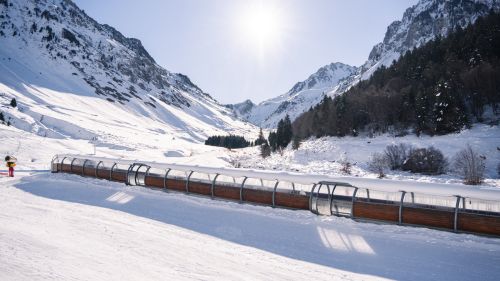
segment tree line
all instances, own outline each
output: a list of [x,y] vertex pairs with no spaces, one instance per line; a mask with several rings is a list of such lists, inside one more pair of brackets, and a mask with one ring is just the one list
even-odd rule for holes
[[329,136],[357,135],[360,131],[384,133],[392,131],[403,134],[412,130],[415,134],[441,135],[459,131],[475,122],[487,122],[483,117],[486,109],[498,116],[500,100],[500,15],[492,12],[487,16],[477,19],[475,23],[462,30],[459,26],[446,38],[439,37],[403,55],[389,67],[382,67],[375,72],[370,79],[360,82],[345,93],[334,98],[325,97],[322,102],[300,116],[293,123],[293,134],[299,138]]
[[219,136],[212,136],[208,138],[205,142],[205,145],[215,146],[229,148],[229,149],[238,148],[243,148],[248,147],[252,144],[250,142],[246,140],[243,136],[232,135],[226,136],[221,136],[217,135]]

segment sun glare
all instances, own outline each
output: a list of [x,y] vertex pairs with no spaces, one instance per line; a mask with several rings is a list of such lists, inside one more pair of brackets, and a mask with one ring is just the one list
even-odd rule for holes
[[284,20],[282,12],[278,7],[272,5],[272,1],[253,1],[253,4],[246,7],[239,19],[241,36],[246,39],[246,43],[258,48],[261,53],[270,49],[279,41],[284,32]]

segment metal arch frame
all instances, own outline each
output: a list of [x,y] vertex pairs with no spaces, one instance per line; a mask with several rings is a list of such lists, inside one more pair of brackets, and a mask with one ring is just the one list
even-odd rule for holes
[[66,157],[64,157],[61,162],[61,172],[63,170],[64,160],[68,158]]
[[319,198],[320,191],[323,185],[327,185],[328,199],[329,204],[332,198],[332,197],[330,193],[331,189],[330,190],[330,185],[327,183],[323,183],[325,184],[320,183],[320,187],[319,185],[317,192],[318,195],[316,200],[316,204],[315,208],[316,214],[319,214],[318,206],[318,202],[317,202]]
[[220,174],[217,173],[212,181],[211,188],[211,199],[215,198],[214,197],[215,184],[217,179]]
[[167,188],[167,183],[166,185],[167,178],[169,173],[172,169],[169,168],[166,172],[163,179],[163,187],[165,190],[169,190]]
[[323,184],[321,183],[320,183],[316,192],[317,194],[315,202],[316,203],[315,205],[315,209],[313,213],[316,213],[314,214],[319,215],[318,210],[318,204],[319,192]]
[[354,206],[356,199],[356,195],[359,189],[358,187],[354,187],[354,191],[352,197],[351,209],[350,213],[350,217],[353,218],[354,218]]
[[402,219],[403,204],[405,196],[407,192],[405,191],[401,191],[402,194],[401,195],[400,203],[399,207],[399,211],[398,224],[401,225],[402,225],[403,217]]
[[54,164],[56,159],[59,159],[59,157],[60,156],[56,155],[52,158],[51,163],[51,171],[52,173],[56,173],[60,171],[59,170],[57,167],[57,163],[56,165],[56,169],[54,172]]
[[189,175],[187,176],[186,185],[186,193],[189,193],[189,185],[190,179],[192,175],[194,172],[195,171],[190,171]]
[[84,178],[85,174],[84,175],[85,172],[85,166],[88,161],[91,161],[87,159],[86,158],[82,166],[82,175]]
[[240,203],[243,202],[243,190],[246,180],[247,182],[248,177],[245,176],[240,187]]
[[97,165],[96,164],[95,173],[95,177],[98,178],[98,170],[100,165],[103,164],[103,161],[99,161]]
[[150,168],[150,166],[143,164],[138,164],[138,167],[136,171],[135,172],[134,180],[135,182],[135,186],[139,186],[138,181],[138,176],[139,172],[142,167],[148,167],[148,171],[147,169],[148,172]]
[[276,180],[273,191],[272,196],[272,207],[275,208],[276,204],[275,202],[276,198],[276,191],[279,184],[280,183],[279,180]]
[[125,181],[126,186],[127,185],[132,185],[130,184],[129,175],[132,170],[136,165],[136,163],[134,163],[130,165],[129,166],[127,170]]
[[311,189],[310,193],[309,204],[309,208],[310,212],[314,213],[313,209],[312,208],[313,196],[315,189],[318,184],[316,182]]
[[149,168],[146,170],[145,177],[149,176],[149,172],[151,168],[151,166],[149,166],[145,165]]
[[112,178],[114,168],[117,166],[117,163],[114,163],[111,168],[110,171],[110,181],[114,180]]
[[333,186],[332,191],[332,195],[330,201],[329,207],[330,211],[330,215],[333,215],[333,209],[332,211],[333,203],[333,198],[335,190],[336,190],[337,185],[336,182]]
[[456,199],[456,202],[454,214],[454,232],[458,232],[458,213],[460,202],[461,200],[462,202],[463,197],[459,196],[460,195],[455,195]]
[[79,158],[73,158],[72,162],[71,160],[70,169],[70,173],[73,173],[73,167],[74,161],[78,159]]

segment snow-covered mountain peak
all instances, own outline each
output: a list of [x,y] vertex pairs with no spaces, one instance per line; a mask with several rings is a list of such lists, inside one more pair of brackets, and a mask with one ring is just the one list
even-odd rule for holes
[[[289,114],[292,120],[306,110],[320,102],[323,94],[333,96],[343,93],[361,80],[369,79],[374,71],[383,66],[388,66],[406,52],[424,44],[438,36],[445,36],[457,26],[464,27],[475,21],[478,17],[486,15],[491,10],[500,11],[500,1],[494,0],[422,0],[405,11],[402,18],[393,22],[388,26],[383,41],[373,47],[366,62],[358,68],[338,63],[334,63],[321,68],[306,80],[295,84],[287,94],[265,101],[254,108],[245,118],[255,124],[266,127],[273,127],[284,115]],[[313,96],[317,98],[309,98]]]
[[296,83],[292,88],[287,94],[291,96],[300,92],[304,90],[312,89],[329,88],[334,87],[342,79],[350,75],[356,71],[356,67],[345,64],[338,62],[321,67],[316,73],[311,75],[304,81]]
[[306,80],[296,83],[288,92],[277,97],[263,102],[255,106],[245,106],[246,112],[238,110],[245,103],[229,106],[235,113],[235,114],[255,124],[268,128],[275,127],[280,120],[284,118],[287,114],[293,119],[301,114],[320,101],[325,93],[329,92],[337,86],[340,81],[356,73],[357,69],[356,67],[337,62],[319,68],[317,72],[309,76]]
[[[140,119],[154,131],[184,135],[186,140],[201,141],[208,135],[252,130],[256,128],[233,118],[231,112],[198,87],[185,75],[170,72],[157,64],[138,39],[128,38],[109,25],[99,24],[70,0],[0,0],[0,95],[17,98],[23,111],[9,110],[5,113],[16,127],[42,135],[62,137],[85,138],[94,135],[116,134],[118,130],[107,128],[96,129],[95,122],[109,122],[111,127],[124,128],[123,124],[109,120],[89,121],[97,115],[110,119]],[[65,126],[59,125],[75,115],[67,111],[82,112],[82,123]]]
[[361,79],[368,79],[374,71],[383,65],[388,66],[406,52],[422,45],[439,36],[445,36],[450,32],[454,30],[457,26],[464,27],[472,23],[479,17],[487,14],[491,10],[500,10],[500,1],[488,0],[421,0],[415,5],[407,9],[403,15],[402,19],[395,21],[388,26],[386,33],[382,42],[374,46],[367,60],[361,69],[362,73]]

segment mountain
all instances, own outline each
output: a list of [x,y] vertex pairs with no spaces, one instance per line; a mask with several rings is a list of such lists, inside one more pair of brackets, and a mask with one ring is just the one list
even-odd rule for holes
[[321,68],[315,73],[310,76],[304,81],[296,83],[287,93],[254,106],[246,107],[247,112],[235,111],[236,115],[240,116],[254,124],[268,128],[276,127],[277,123],[288,114],[293,120],[314,105],[321,101],[325,93],[329,91],[334,87],[342,80],[356,73],[357,68],[352,66],[341,63],[332,63]]
[[[152,132],[180,137],[188,141],[202,142],[208,135],[256,131],[254,127],[233,117],[232,112],[199,88],[185,75],[171,72],[158,65],[138,39],[127,38],[111,26],[96,22],[70,0],[0,0],[0,98],[0,103],[4,104],[2,111],[13,126],[43,136],[58,138],[88,139],[96,136],[127,140],[129,135],[141,132],[146,135]],[[19,105],[15,110],[4,105],[12,98],[16,99]]]
[[237,116],[241,118],[242,117],[249,113],[256,105],[250,100],[248,99],[243,102],[235,104],[230,104],[224,105],[228,108],[234,112]]
[[293,125],[296,136],[304,138],[311,136],[334,136],[357,135],[361,132],[366,133],[389,133],[400,136],[410,133],[433,135],[441,135],[459,132],[465,128],[469,128],[475,123],[486,123],[498,128],[500,113],[500,14],[492,12],[486,16],[478,18],[475,22],[463,29],[459,26],[445,37],[438,37],[404,54],[389,67],[382,66],[374,72],[368,80],[363,80],[342,94],[332,99],[328,98],[296,119]]
[[[331,97],[341,94],[361,81],[369,78],[378,69],[382,66],[389,66],[402,55],[408,51],[422,45],[439,36],[445,36],[457,26],[464,27],[474,22],[477,18],[488,14],[490,10],[500,11],[500,1],[494,0],[422,0],[406,10],[401,20],[395,21],[388,26],[383,41],[374,46],[365,63],[358,68],[352,67],[355,71],[349,75],[323,88],[320,95],[324,92]],[[274,127],[278,119],[288,113],[294,119],[302,112],[296,108],[307,109],[319,103],[321,98],[288,100],[284,99],[285,95],[262,102],[250,112],[245,118],[256,125],[267,127]],[[281,109],[279,114],[274,114],[277,108]],[[294,106],[289,106],[286,102],[290,102]],[[306,92],[301,96],[307,96]],[[301,87],[299,82],[296,86]]]

